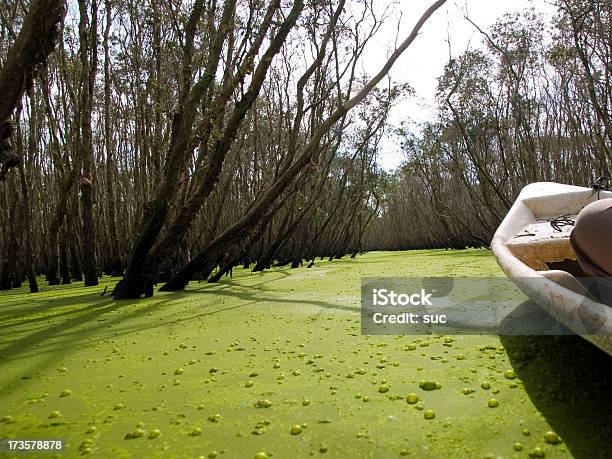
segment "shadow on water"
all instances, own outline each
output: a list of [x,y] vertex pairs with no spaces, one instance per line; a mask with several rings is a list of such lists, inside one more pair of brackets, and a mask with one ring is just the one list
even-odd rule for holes
[[502,342],[506,349],[512,365],[521,380],[532,402],[562,439],[573,456],[581,459],[612,458],[612,409],[610,405],[612,401],[612,357],[579,336],[570,336],[501,336]]

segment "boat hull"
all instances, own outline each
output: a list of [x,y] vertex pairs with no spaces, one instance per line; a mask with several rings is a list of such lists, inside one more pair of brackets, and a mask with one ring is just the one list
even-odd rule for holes
[[491,248],[501,269],[524,293],[562,324],[591,342],[612,356],[612,308],[589,298],[582,285],[571,275],[566,272],[550,269],[550,264],[576,259],[569,242],[572,225],[555,228],[549,221],[562,216],[570,219],[575,217],[584,206],[598,199],[612,198],[612,192],[596,193],[593,189],[548,182],[538,182],[525,187],[500,225],[491,242]]

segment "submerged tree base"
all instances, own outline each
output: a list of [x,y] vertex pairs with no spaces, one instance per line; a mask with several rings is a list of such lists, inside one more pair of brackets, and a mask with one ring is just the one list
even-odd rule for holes
[[359,279],[370,276],[467,275],[501,275],[490,253],[484,250],[371,253],[352,259],[319,262],[311,270],[283,268],[255,274],[239,269],[217,284],[192,282],[184,292],[156,294],[152,299],[118,302],[101,295],[106,285],[111,289],[118,279],[103,278],[99,287],[84,288],[81,284],[42,288],[37,296],[28,295],[27,287],[0,294],[3,333],[0,338],[0,438],[61,439],[67,443],[62,456],[123,457],[222,457],[231,458],[274,457],[416,457],[420,458],[523,457],[543,451],[546,457],[605,457],[610,452],[608,436],[612,415],[608,407],[612,373],[609,357],[578,337],[504,338],[493,336],[360,336]]

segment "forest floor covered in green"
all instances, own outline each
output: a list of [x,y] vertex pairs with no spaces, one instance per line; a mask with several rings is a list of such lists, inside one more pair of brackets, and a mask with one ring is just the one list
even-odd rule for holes
[[[354,259],[317,262],[313,269],[278,268],[259,274],[240,269],[218,284],[191,283],[185,292],[163,293],[138,301],[118,301],[100,295],[107,284],[110,291],[117,279],[104,278],[99,286],[85,289],[80,282],[69,286],[43,287],[41,293],[29,295],[26,287],[0,294],[0,438],[62,439],[67,447],[57,456],[219,458],[387,457],[442,458],[610,457],[612,373],[610,358],[579,337],[418,336],[362,336],[360,330],[360,278],[374,276],[502,276],[489,250],[367,253]],[[418,385],[423,379],[439,385],[439,390],[425,390]],[[505,378],[512,369],[517,378]]]

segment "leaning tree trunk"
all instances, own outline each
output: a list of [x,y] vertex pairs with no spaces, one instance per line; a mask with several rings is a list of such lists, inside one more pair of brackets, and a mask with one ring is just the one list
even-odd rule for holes
[[19,34],[13,45],[9,50],[5,63],[0,71],[0,181],[4,178],[10,168],[18,165],[21,159],[15,152],[12,137],[14,133],[14,126],[10,118],[13,111],[26,88],[31,86],[38,67],[45,62],[47,57],[55,47],[55,42],[58,36],[58,24],[62,21],[65,14],[65,0],[33,0],[30,5],[30,9]]
[[[191,227],[193,220],[205,201],[216,186],[227,154],[234,143],[237,133],[249,111],[257,99],[274,57],[279,53],[289,33],[294,26],[302,11],[304,5],[302,0],[294,2],[290,13],[280,26],[279,30],[271,40],[269,45],[253,73],[248,89],[236,104],[229,117],[229,121],[223,128],[222,135],[212,143],[209,161],[204,171],[200,176],[195,190],[183,206],[179,210],[169,227],[162,237],[151,250],[151,265],[155,265],[159,259],[168,255],[183,239]],[[271,2],[259,34],[259,39],[251,49],[253,59],[272,21],[278,2]],[[217,109],[220,112],[230,98],[228,93],[221,95]],[[240,80],[244,80],[245,74],[239,73]]]
[[187,285],[195,273],[211,259],[215,257],[229,245],[237,242],[243,237],[256,225],[259,218],[269,210],[280,195],[307,166],[312,160],[320,145],[321,140],[326,133],[353,108],[364,100],[373,89],[388,73],[391,68],[404,51],[409,47],[417,36],[419,31],[432,14],[444,4],[447,0],[437,0],[421,17],[409,35],[391,55],[378,73],[370,80],[353,96],[326,118],[301,151],[300,155],[295,162],[286,168],[276,181],[265,190],[258,201],[247,211],[245,215],[212,241],[197,255],[168,281],[162,286],[161,291],[181,290]]
[[[156,241],[169,213],[171,203],[175,198],[179,188],[179,179],[184,168],[192,137],[193,125],[201,99],[213,82],[220,58],[225,37],[224,32],[218,32],[211,48],[205,72],[195,85],[191,86],[194,43],[197,27],[204,10],[204,0],[196,0],[189,18],[185,33],[185,38],[181,77],[182,91],[179,98],[179,103],[172,124],[170,145],[167,153],[163,176],[155,192],[155,197],[144,206],[141,220],[128,261],[124,277],[116,286],[113,294],[116,299],[125,299],[138,298],[143,294],[148,280],[144,268],[148,260],[150,251]],[[225,5],[220,29],[226,27],[233,17],[233,2],[227,1]]]

